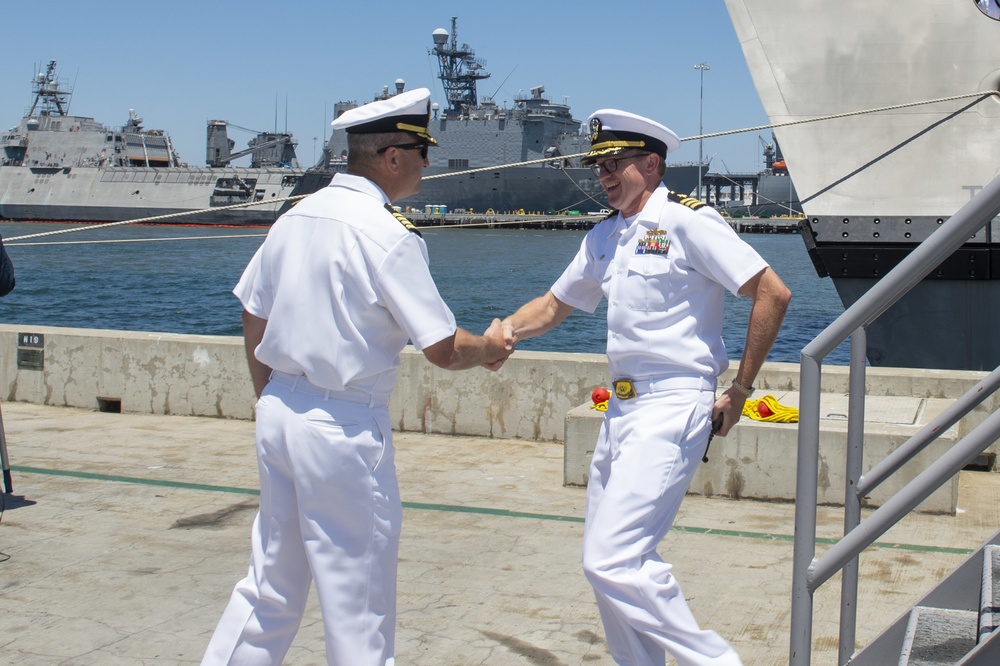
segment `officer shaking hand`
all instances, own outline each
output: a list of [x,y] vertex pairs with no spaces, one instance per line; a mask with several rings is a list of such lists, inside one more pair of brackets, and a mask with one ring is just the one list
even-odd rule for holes
[[[791,295],[776,273],[712,208],[695,199],[669,191],[662,182],[667,154],[681,145],[675,133],[655,121],[618,109],[601,109],[589,117],[591,148],[582,161],[591,165],[615,210],[588,232],[573,260],[547,293],[527,303],[502,322],[507,345],[542,334],[559,324],[575,309],[593,312],[602,298],[607,299],[607,357],[614,386],[590,466],[583,548],[583,570],[593,587],[611,653],[617,664],[663,665],[667,653],[683,665],[737,666],[742,663],[736,651],[717,633],[700,627],[689,609],[680,586],[656,548],[670,528],[709,441],[713,420],[723,436],[737,423],[756,376],[777,335]],[[753,299],[744,349],[735,381],[717,398],[716,381],[729,364],[722,336],[725,291]]]
[[482,365],[496,367],[509,355],[496,320],[483,337],[461,330],[430,277],[427,248],[417,229],[392,207],[392,202],[418,192],[429,149],[437,143],[429,134],[429,90],[417,89],[346,111],[333,121],[333,129],[347,131],[349,150],[346,173],[337,173],[328,186],[302,200],[275,222],[233,291],[242,303],[246,353],[256,394],[256,441],[260,475],[260,508],[252,527],[250,568],[246,577],[237,584],[207,648],[202,664],[281,664],[301,621],[311,583],[314,579],[325,630],[327,663],[342,666],[391,666],[394,662],[397,561],[402,514],[388,406],[404,346],[410,341],[435,366],[457,370]]

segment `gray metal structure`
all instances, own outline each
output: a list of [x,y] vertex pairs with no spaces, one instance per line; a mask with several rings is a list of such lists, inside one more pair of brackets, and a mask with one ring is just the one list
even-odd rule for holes
[[[841,607],[840,664],[848,663],[854,651],[857,588],[857,556],[867,547],[1000,437],[1000,412],[992,414],[862,522],[861,507],[864,496],[928,445],[935,438],[1000,387],[1000,367],[865,475],[863,471],[865,372],[865,330],[967,240],[1000,213],[1000,178],[996,179],[931,235],[803,349],[801,359],[795,531],[789,657],[791,666],[806,666],[810,663],[814,591],[843,569]],[[851,340],[850,386],[848,428],[847,483],[845,493],[845,536],[820,556],[816,555],[816,511],[818,478],[820,402],[823,359],[849,336]]]
[[758,217],[781,216],[800,216],[803,211],[778,143],[772,138],[772,143],[766,143],[758,136],[763,146],[764,168],[760,172],[746,173],[709,173],[704,178],[707,193],[706,201],[720,210],[733,216],[741,214]]

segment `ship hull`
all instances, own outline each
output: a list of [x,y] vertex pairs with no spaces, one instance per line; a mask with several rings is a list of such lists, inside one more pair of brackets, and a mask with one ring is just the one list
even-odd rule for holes
[[[902,12],[890,4],[852,0],[836,3],[802,2],[793,10],[779,0],[725,0],[766,114],[773,124],[801,123],[774,129],[805,214],[804,240],[819,274],[831,278],[847,308],[999,173],[994,148],[1000,138],[1000,101],[987,95],[908,106],[903,105],[992,90],[1000,86],[1000,23],[984,16],[973,2],[955,3],[915,0]],[[1000,338],[990,333],[1000,326],[1000,241],[986,227],[900,301],[867,328],[869,362],[876,365],[928,368],[984,370],[1000,366]],[[804,51],[791,34],[808,35],[810,48]],[[804,122],[837,114],[838,118]]]
[[[303,172],[299,169],[199,168],[176,168],[152,169],[84,167],[48,168],[4,166],[0,170],[0,219],[24,221],[111,222],[171,215],[157,223],[232,225],[267,225],[274,222],[282,206],[282,202],[266,203],[291,196]],[[256,205],[237,209],[219,210],[227,206],[249,202],[261,202]]]
[[523,211],[527,213],[554,213],[559,211],[599,209],[608,205],[606,196],[590,170],[581,168],[554,169],[541,167],[535,168],[527,167],[491,170],[477,173],[454,175],[446,169],[430,167],[426,170],[419,194],[398,201],[398,205],[422,210],[427,206],[445,205],[451,211],[481,212],[491,210],[500,213]]
[[[523,167],[452,176],[447,170],[431,168],[426,170],[419,194],[400,200],[399,205],[421,210],[427,206],[445,205],[451,211],[481,212],[491,210],[496,212],[555,213],[574,210],[582,212],[597,210],[608,206],[606,194],[589,168],[568,168],[564,169]],[[663,181],[672,189],[685,194],[692,192],[697,182],[698,171],[695,165],[669,167]]]
[[[455,175],[453,170],[430,167],[425,170],[419,193],[400,200],[396,204],[405,211],[425,212],[427,207],[444,208],[448,212],[480,212],[542,214],[576,211],[584,213],[597,211],[608,206],[606,194],[589,168],[568,168],[564,169],[533,167],[498,168],[484,172]],[[695,189],[699,173],[697,165],[668,166],[663,182],[674,191],[687,194]],[[301,179],[292,196],[308,194],[328,185],[334,174],[324,170],[309,170]]]

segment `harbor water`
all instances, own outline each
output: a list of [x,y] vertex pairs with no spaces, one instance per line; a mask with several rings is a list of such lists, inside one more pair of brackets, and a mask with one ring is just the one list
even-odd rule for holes
[[[240,335],[240,304],[230,292],[266,233],[266,229],[189,226],[90,226],[76,232],[13,241],[17,237],[65,229],[73,225],[3,222],[0,229],[15,267],[18,288],[0,301],[0,322],[25,326],[49,326],[214,335]],[[426,228],[422,230],[430,254],[431,270],[441,293],[453,311],[460,326],[481,333],[494,317],[503,317],[528,300],[545,292],[577,251],[585,231],[543,230]],[[794,234],[746,234],[742,237],[757,249],[790,287],[794,297],[769,361],[798,362],[801,349],[844,311],[830,279],[817,277],[800,237]],[[574,312],[562,325],[543,336],[523,342],[518,348],[547,351],[604,353],[606,342],[605,311],[603,303],[595,313]],[[740,358],[750,300],[729,296],[724,335],[730,359]],[[849,362],[846,342],[824,361],[843,366]]]

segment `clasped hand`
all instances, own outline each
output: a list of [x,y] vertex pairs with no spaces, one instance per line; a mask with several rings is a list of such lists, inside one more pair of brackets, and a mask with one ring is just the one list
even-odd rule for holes
[[507,359],[513,352],[517,340],[511,325],[495,318],[482,336],[488,340],[492,360],[483,363],[482,366],[492,371],[496,371],[500,369]]

